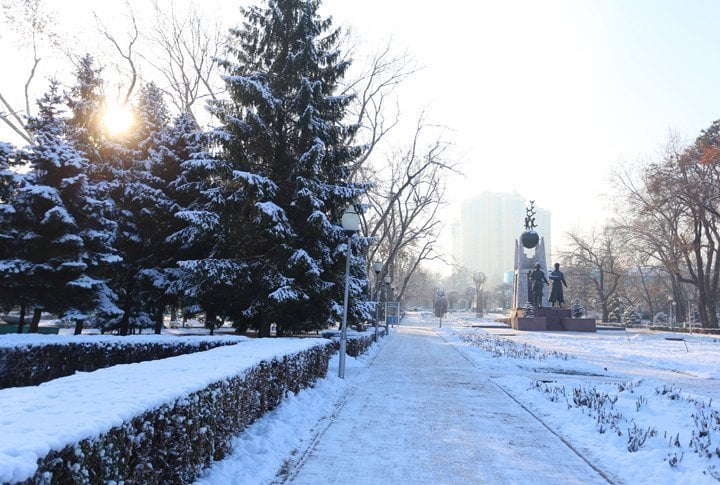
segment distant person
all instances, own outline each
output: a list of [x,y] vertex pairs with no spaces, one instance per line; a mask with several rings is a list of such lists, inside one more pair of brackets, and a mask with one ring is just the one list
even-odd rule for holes
[[439,320],[440,327],[442,327],[442,319],[445,315],[448,309],[448,302],[445,295],[443,290],[439,289],[436,292],[435,300],[433,305],[434,307],[434,314]]
[[541,307],[543,298],[543,285],[549,285],[549,283],[545,276],[545,273],[540,269],[541,267],[540,263],[536,263],[535,269],[529,274],[531,294],[531,304],[536,307]]
[[554,308],[556,302],[558,307],[562,307],[563,302],[564,304],[563,285],[567,288],[567,284],[564,278],[564,274],[560,270],[560,263],[554,263],[554,270],[549,274],[549,278],[552,282],[551,291],[549,301]]

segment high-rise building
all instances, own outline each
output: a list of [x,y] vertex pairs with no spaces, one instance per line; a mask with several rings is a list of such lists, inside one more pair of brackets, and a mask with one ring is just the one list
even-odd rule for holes
[[[511,283],[514,263],[515,242],[524,230],[526,210],[529,206],[529,201],[519,194],[497,193],[487,191],[462,202],[460,220],[453,228],[453,254],[455,261],[471,272],[482,271],[487,277],[486,287],[494,286],[503,282]],[[535,211],[536,230],[545,241],[545,246],[549,256],[551,252],[551,213],[536,206]]]

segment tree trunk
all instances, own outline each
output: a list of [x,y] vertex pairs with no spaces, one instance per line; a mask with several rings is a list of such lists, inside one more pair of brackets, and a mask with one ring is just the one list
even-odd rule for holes
[[718,328],[718,321],[716,311],[716,303],[709,298],[707,298],[707,295],[702,295],[698,302],[698,311],[703,329],[704,328]]
[[155,318],[155,334],[161,334],[162,332],[164,316],[164,306],[161,304],[158,306]]
[[212,336],[214,335],[214,331],[216,324],[217,317],[216,313],[212,310],[206,310],[205,321],[205,325],[210,331],[210,335]]
[[129,331],[129,320],[130,312],[127,306],[129,306],[130,305],[126,305],[126,307],[125,311],[123,313],[119,328],[119,335],[122,336],[127,336]]
[[21,303],[20,308],[20,313],[18,322],[18,326],[17,333],[22,334],[25,321],[26,306],[25,303]]
[[270,332],[271,324],[272,323],[263,321],[260,326],[259,328],[258,337],[262,338],[266,337],[270,337]]
[[609,311],[607,301],[603,300],[602,299],[601,308],[601,314],[602,312],[601,319],[602,323],[608,323],[609,321]]
[[247,323],[243,323],[239,324],[235,323],[232,325],[236,328],[235,333],[238,334],[242,335],[246,335],[248,328],[248,327]]
[[82,333],[83,327],[83,320],[78,319],[75,323],[74,334],[75,335],[79,335]]
[[38,333],[39,322],[40,322],[41,317],[42,309],[38,307],[36,307],[33,311],[33,316],[30,324],[29,333]]

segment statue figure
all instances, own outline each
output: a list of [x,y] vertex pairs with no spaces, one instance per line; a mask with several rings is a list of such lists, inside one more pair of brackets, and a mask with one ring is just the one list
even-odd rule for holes
[[564,274],[560,270],[560,263],[554,263],[554,270],[549,274],[549,278],[552,282],[551,292],[550,294],[549,301],[553,308],[556,302],[560,308],[564,302],[563,285],[567,288],[567,284],[564,278]]
[[544,272],[540,269],[541,267],[540,263],[536,263],[535,268],[529,275],[530,285],[530,302],[536,307],[542,307],[543,291],[543,285],[549,285],[549,283],[545,276]]

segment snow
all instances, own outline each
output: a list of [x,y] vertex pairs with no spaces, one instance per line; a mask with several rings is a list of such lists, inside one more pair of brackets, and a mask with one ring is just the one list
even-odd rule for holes
[[[411,314],[400,325],[428,327],[482,371],[489,381],[503,390],[616,483],[651,483],[655,485],[682,483],[718,483],[711,475],[720,469],[720,455],[707,458],[695,453],[690,443],[697,431],[694,417],[718,412],[720,361],[720,337],[672,334],[643,331],[600,331],[596,333],[518,332],[487,319],[450,314],[439,329],[435,318]],[[91,434],[97,434],[125,419],[200,388],[264,359],[311,345],[318,339],[264,339],[196,354],[78,374],[34,387],[0,390],[0,482],[30,475],[34,458],[49,449]],[[224,483],[245,484],[273,483],[279,470],[298,459],[329,426],[344,426],[333,417],[354,385],[377,378],[370,363],[385,344],[384,339],[360,359],[347,358],[346,380],[336,378],[337,356],[332,359],[329,375],[308,389],[287,397],[281,405],[256,422],[234,440],[232,455],[208,468],[196,483],[207,485]],[[609,397],[599,410],[618,419],[601,434],[597,410],[573,405],[573,390]],[[1,345],[25,345],[29,342],[114,339],[118,337],[82,336],[5,335],[0,338]],[[657,432],[634,452],[628,451],[630,432],[652,428]],[[399,384],[386,405],[395,409],[401,396],[414,396],[421,390],[409,384]],[[371,428],[362,440],[369,441],[369,450],[383,446]],[[382,483],[384,476],[362,476],[364,483]],[[713,451],[720,434],[716,429],[708,436]],[[430,366],[422,371],[431,380],[435,370]],[[519,440],[519,436],[498,436],[498,440]],[[139,336],[143,339],[174,338],[166,336]],[[522,482],[531,483],[535,478],[529,474]],[[29,401],[33,409],[24,409]],[[672,443],[677,435],[679,446]]]
[[[319,424],[333,414],[337,403],[348,392],[349,382],[336,376],[334,372],[338,367],[338,358],[337,354],[331,359],[329,375],[312,387],[287,397],[282,404],[247,428],[244,433],[236,438],[232,444],[234,452],[224,460],[215,463],[205,471],[197,481],[195,485],[230,484],[251,484],[272,483],[278,470],[282,468],[287,459],[312,441],[317,433]],[[376,343],[366,354],[358,358],[346,357],[346,377],[354,370],[366,367],[380,347]]]
[[291,287],[287,286],[282,286],[269,294],[268,297],[275,302],[280,303],[290,301],[305,301],[308,299],[306,294],[302,293]]
[[54,188],[49,186],[41,185],[27,185],[22,188],[21,192],[29,193],[29,194],[43,198],[55,204],[61,204],[61,200],[59,196],[58,191]]
[[31,346],[48,345],[86,344],[90,345],[100,343],[107,344],[163,344],[170,345],[174,343],[193,344],[210,341],[216,341],[220,338],[240,343],[249,341],[248,337],[236,336],[196,336],[184,337],[180,341],[175,335],[159,335],[153,334],[122,337],[111,335],[75,335],[69,334],[63,335],[63,328],[59,335],[25,334],[3,334],[0,338],[0,348],[10,348]]
[[320,276],[321,272],[320,268],[314,259],[303,249],[300,249],[295,251],[295,252],[288,261],[288,265],[291,267],[295,267],[299,265],[303,268],[306,274],[311,274],[315,276]]
[[[489,375],[491,379],[539,417],[617,483],[650,483],[654,485],[684,483],[706,484],[718,482],[706,473],[711,466],[720,467],[720,457],[702,458],[688,449],[688,438],[694,426],[689,415],[697,409],[692,402],[671,399],[655,393],[657,387],[678,385],[677,376],[694,383],[692,395],[707,405],[710,397],[720,397],[720,386],[707,376],[716,375],[720,346],[717,338],[688,336],[688,347],[693,349],[692,361],[681,342],[666,341],[663,334],[631,333],[629,344],[625,332],[571,333],[515,332],[507,328],[492,329],[470,328],[468,321],[453,316],[435,331]],[[239,484],[277,483],[276,473],[304,453],[327,426],[343,426],[334,416],[338,407],[362,373],[372,373],[373,369],[367,367],[381,347],[377,345],[362,359],[348,359],[351,370],[343,381],[333,374],[337,361],[332,362],[330,375],[313,387],[291,397],[235,440],[233,455],[213,465],[196,483],[206,485],[230,483]],[[610,394],[621,394],[615,407],[640,427],[653,425],[659,433],[636,452],[629,452],[626,433],[632,424],[623,424],[623,438],[608,432],[601,434],[596,430],[596,420],[576,407],[570,410],[565,402],[552,402],[543,393],[532,388],[532,381],[538,379],[554,381],[554,385],[594,387]],[[557,348],[568,357],[547,357],[541,360],[499,357],[461,340],[460,335],[468,332],[535,345],[547,351]],[[666,460],[676,451],[669,444],[671,433],[680,433],[683,457],[677,467],[671,467]],[[386,475],[347,476],[347,483],[384,483]],[[388,403],[388,408],[396,408],[401,396],[414,396],[420,389],[399,386],[393,394],[394,403]],[[373,443],[375,432],[361,438],[369,442],[368,449],[383,449],[383,442]],[[619,393],[617,383],[634,381],[644,380],[629,390]],[[604,351],[611,352],[612,373],[604,370]],[[402,325],[416,325],[420,319],[412,316]],[[363,457],[347,456],[348,460],[372,460],[371,454]],[[537,482],[532,475],[527,475],[520,483]],[[518,436],[499,436],[498,440],[518,440]],[[434,370],[430,367],[424,370],[433,380]],[[445,483],[453,483],[452,476],[447,476]],[[674,349],[679,344],[684,355]]]
[[273,222],[287,224],[287,219],[284,210],[276,204],[268,201],[269,202],[257,202],[255,205],[260,211],[268,215],[268,216]]
[[[51,450],[58,449],[88,437],[96,436],[150,409],[154,409],[214,383],[239,374],[262,361],[284,355],[303,351],[326,341],[322,339],[259,339],[251,342],[216,348],[209,351],[142,363],[121,365],[57,379],[37,386],[4,389],[0,391],[0,407],[3,411],[0,421],[0,482],[19,481],[29,478],[35,470],[37,459],[44,456]],[[20,345],[20,336],[8,339],[16,345]],[[8,345],[3,335],[3,345]]]

